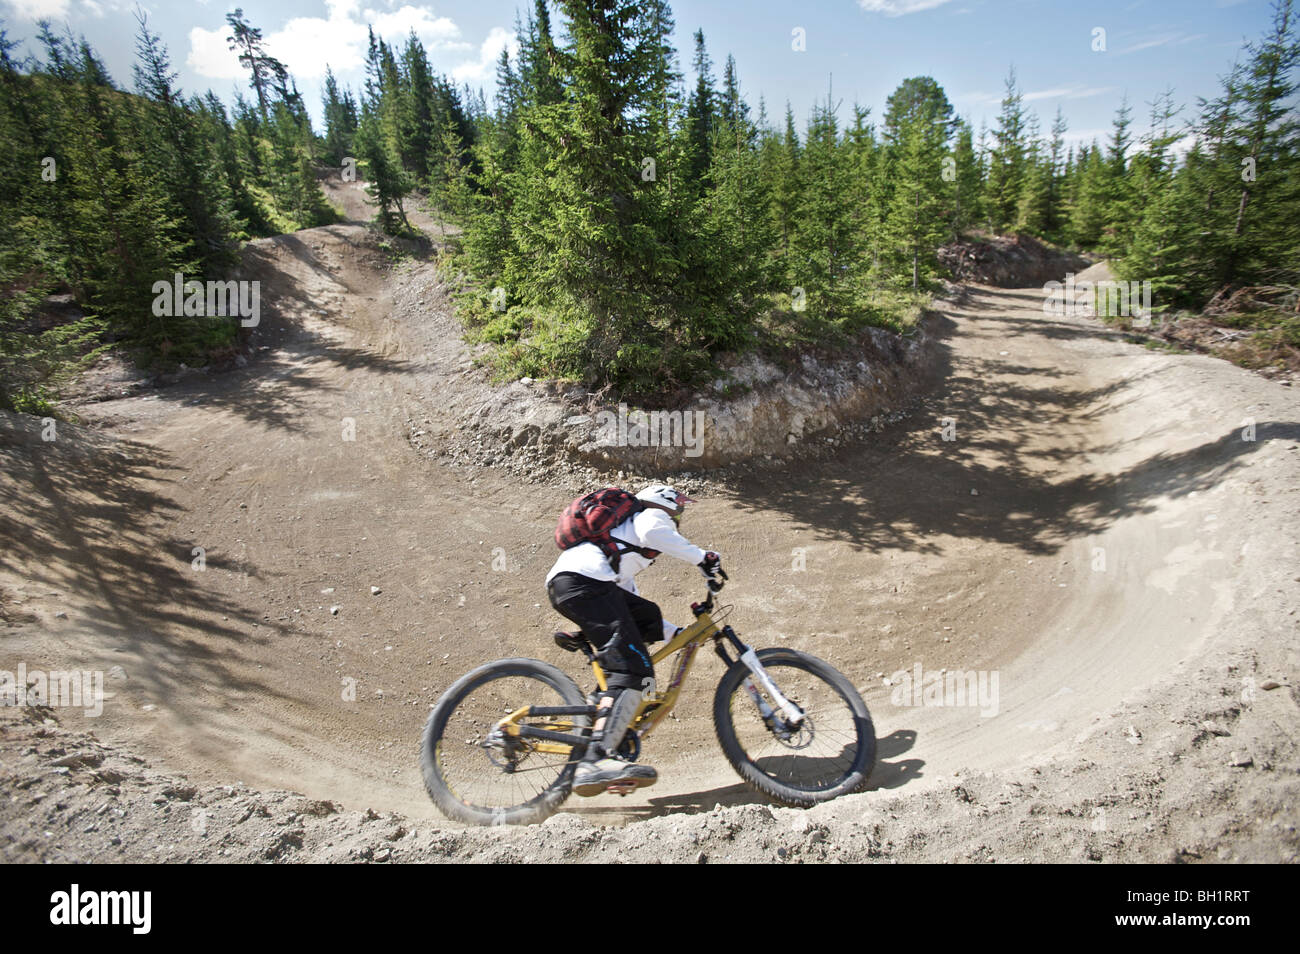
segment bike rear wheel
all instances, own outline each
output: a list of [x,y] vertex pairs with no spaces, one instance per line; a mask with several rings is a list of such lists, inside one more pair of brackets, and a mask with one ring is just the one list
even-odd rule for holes
[[714,695],[714,721],[718,739],[729,762],[746,782],[779,803],[804,808],[864,788],[875,762],[875,732],[868,710],[855,688],[841,673],[815,656],[789,649],[774,648],[757,651],[758,658],[780,692],[803,710],[807,718],[798,728],[787,725],[778,717],[766,719],[757,699],[761,699],[771,711],[779,706],[759,685],[743,662],[738,661],[726,671]]
[[[570,794],[573,772],[582,748],[567,754],[538,752],[532,740],[507,738],[492,730],[503,717],[524,706],[586,706],[586,700],[572,679],[556,667],[538,660],[515,658],[491,662],[465,675],[446,691],[431,711],[422,737],[420,761],[426,789],[437,807],[449,818],[477,825],[527,824],[539,822],[553,814]],[[520,723],[578,735],[591,723],[586,715],[522,718]]]

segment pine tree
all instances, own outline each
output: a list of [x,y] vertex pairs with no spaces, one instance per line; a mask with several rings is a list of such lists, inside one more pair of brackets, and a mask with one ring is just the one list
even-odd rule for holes
[[783,134],[770,133],[764,137],[760,167],[766,193],[769,197],[770,219],[775,238],[773,278],[777,284],[788,287],[793,284],[791,242],[798,212],[800,188],[802,148],[795,126],[793,111],[787,102]]
[[244,18],[242,8],[238,8],[225,16],[232,33],[226,38],[230,49],[238,53],[240,64],[250,72],[251,81],[257,96],[260,114],[265,120],[276,78],[283,80],[286,73],[283,63],[265,53],[262,31],[254,27]]
[[947,127],[928,120],[923,112],[909,117],[899,129],[892,174],[895,183],[885,227],[888,258],[887,270],[894,284],[908,283],[914,292],[930,281],[937,272],[937,248],[946,235],[943,196],[945,192],[941,171]]
[[962,122],[958,128],[952,166],[953,173],[950,187],[952,208],[951,228],[953,240],[959,240],[965,230],[981,220],[982,216],[981,190],[982,182],[982,172],[973,140],[973,131],[969,123]]
[[801,160],[800,198],[791,239],[791,270],[794,283],[805,290],[808,311],[813,319],[834,326],[843,323],[854,314],[854,276],[860,263],[861,236],[855,232],[850,210],[844,200],[850,184],[849,156],[840,141],[835,105],[828,94],[827,101],[814,109],[807,131]]
[[[406,169],[420,182],[427,180],[438,161],[438,147],[443,130],[435,125],[436,97],[432,71],[424,48],[412,29],[402,56],[401,67],[404,79],[398,117],[400,152]],[[509,55],[503,50],[503,57]]]
[[1051,207],[1052,169],[1049,155],[1039,138],[1036,118],[1031,118],[1028,127],[1028,148],[1025,160],[1026,171],[1017,208],[1016,230],[1042,236],[1046,228]]
[[1025,134],[1026,114],[1013,67],[1007,78],[997,127],[994,131],[994,145],[990,152],[990,165],[986,186],[985,201],[991,227],[995,231],[1001,231],[1015,223],[1025,175]]
[[882,210],[878,271],[879,279],[893,285],[907,284],[916,290],[935,272],[936,250],[952,223],[951,186],[944,179],[946,147],[955,126],[951,105],[939,84],[932,77],[915,77],[904,80],[888,98],[882,131],[886,158],[874,185],[881,192]]
[[219,165],[210,140],[202,139],[195,115],[184,105],[181,91],[174,86],[176,75],[171,69],[169,57],[158,36],[149,31],[145,14],[137,11],[138,31],[136,45],[138,61],[135,67],[136,87],[144,101],[141,119],[145,135],[157,145],[141,156],[168,195],[173,215],[184,219],[189,242],[182,255],[199,260],[205,273],[212,274],[234,262],[233,237],[243,228],[232,212],[231,197],[219,175]]
[[1073,244],[1084,249],[1095,249],[1102,238],[1104,228],[1109,220],[1107,205],[1111,196],[1109,176],[1099,148],[1094,140],[1085,157],[1081,155],[1077,165],[1078,184],[1076,201],[1071,211],[1070,230]]
[[325,124],[324,157],[331,165],[340,166],[344,159],[352,155],[358,119],[355,104],[349,91],[340,94],[337,81],[331,69],[327,65],[323,114]]
[[1294,256],[1300,245],[1295,224],[1295,210],[1300,207],[1300,195],[1297,191],[1297,135],[1300,129],[1292,99],[1299,86],[1290,76],[1300,58],[1292,0],[1276,1],[1271,31],[1262,42],[1248,45],[1249,60],[1242,89],[1241,119],[1233,135],[1239,145],[1236,166],[1240,170],[1231,240],[1223,280],[1254,285],[1268,281],[1270,271],[1285,261],[1288,281],[1297,282],[1300,263]]
[[709,167],[714,128],[717,96],[711,71],[712,65],[707,53],[703,31],[698,29],[694,35],[695,44],[694,69],[697,78],[695,90],[690,99],[687,111],[687,127],[690,146],[688,174],[689,180],[698,191],[704,191],[706,173]]
[[847,274],[858,318],[866,317],[862,310],[871,299],[876,286],[876,269],[879,259],[882,215],[877,197],[873,196],[873,186],[877,178],[877,168],[884,152],[876,138],[875,126],[869,122],[871,109],[855,104],[853,108],[853,124],[845,131],[843,145],[847,182],[845,198],[852,230],[856,237],[854,260]]
[[0,341],[0,410],[47,414],[52,411],[47,388],[61,376],[93,357],[102,325],[93,316],[43,330],[33,318],[46,295],[59,287],[64,273],[60,263],[66,249],[58,233],[67,218],[67,209],[56,217],[49,214],[58,190],[39,176],[52,133],[48,112],[36,109],[42,96],[29,76],[22,76],[10,55],[15,46],[0,29],[0,134],[7,147],[0,155],[0,213],[7,225],[0,237]]
[[367,194],[379,209],[378,217],[382,229],[391,235],[409,231],[411,227],[404,210],[403,200],[415,184],[402,167],[400,159],[383,130],[380,118],[367,102],[363,107],[361,120],[356,139],[360,159],[366,164]]
[[534,11],[528,22],[526,33],[521,39],[519,56],[518,77],[522,107],[554,104],[561,100],[563,91],[558,70],[559,59],[553,38],[547,0],[534,0]]
[[1123,255],[1125,235],[1132,216],[1133,190],[1128,167],[1128,153],[1132,138],[1130,133],[1131,119],[1131,108],[1124,96],[1114,118],[1104,166],[1105,172],[1103,225],[1098,244],[1099,250],[1108,255]]
[[1063,242],[1065,225],[1064,208],[1063,180],[1066,159],[1064,141],[1064,134],[1069,128],[1059,105],[1050,130],[1051,138],[1047,155],[1049,166],[1049,187],[1042,231],[1043,236],[1053,243]]
[[1152,282],[1154,301],[1163,304],[1186,301],[1186,292],[1181,274],[1189,265],[1183,235],[1187,222],[1195,218],[1195,198],[1187,168],[1200,160],[1195,150],[1180,173],[1169,150],[1181,136],[1172,124],[1179,110],[1173,104],[1172,91],[1167,91],[1152,103],[1150,129],[1145,138],[1145,149],[1134,157],[1131,163],[1135,209],[1139,212],[1131,233],[1125,236],[1125,252],[1115,265],[1119,277],[1128,280]]
[[700,241],[694,243],[695,291],[714,308],[725,311],[728,319],[718,324],[717,330],[704,332],[718,343],[735,341],[735,322],[748,320],[769,283],[767,263],[772,252],[773,235],[765,223],[768,202],[752,125],[736,78],[734,61],[729,55],[726,87],[711,152],[708,179],[712,187],[703,204]]
[[746,142],[753,142],[754,130],[749,117],[750,110],[741,93],[735,60],[729,53],[724,70],[723,88],[719,102],[720,120],[722,125],[727,127],[743,136]]
[[213,144],[214,156],[225,184],[223,189],[229,196],[236,219],[250,235],[270,235],[273,230],[262,209],[254,198],[247,184],[243,166],[239,160],[235,134],[221,100],[209,90],[194,107],[201,138]]

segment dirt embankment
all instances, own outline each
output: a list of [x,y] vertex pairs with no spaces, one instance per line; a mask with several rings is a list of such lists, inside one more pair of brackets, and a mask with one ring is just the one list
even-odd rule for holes
[[606,402],[581,387],[524,379],[501,386],[456,423],[457,432],[441,452],[455,463],[501,464],[521,452],[533,468],[541,464],[548,470],[574,466],[639,474],[693,476],[743,466],[780,467],[786,460],[822,457],[848,442],[868,436],[901,419],[915,399],[932,381],[937,360],[936,320],[926,318],[910,337],[875,329],[864,334],[856,354],[833,361],[805,357],[800,366],[787,371],[754,355],[728,368],[725,376],[681,406],[662,411]]
[[1028,235],[1018,234],[1010,236],[994,236],[948,244],[939,250],[939,260],[950,272],[955,281],[1006,288],[1023,288],[1063,280],[1068,272],[1081,272],[1091,264],[1090,260],[1078,254],[1050,247]]
[[[618,475],[545,467],[526,444],[448,465],[464,420],[503,394],[475,370],[428,262],[391,259],[370,231],[350,223],[265,241],[250,250],[265,281],[263,343],[246,368],[81,407],[85,425],[61,425],[47,441],[40,420],[0,415],[0,670],[103,672],[108,695],[98,716],[73,707],[0,709],[0,857],[16,860],[953,860],[1295,860],[1300,761],[1296,740],[1300,586],[1300,400],[1288,389],[1211,358],[1148,352],[1088,318],[1044,316],[1041,290],[979,287],[942,311],[935,346],[941,385],[919,399],[908,417],[823,455],[711,476],[683,526],[693,540],[721,551],[731,574],[729,622],[755,646],[790,646],[828,659],[860,689],[875,719],[880,757],[868,791],[806,812],[772,808],[741,784],[718,750],[709,719],[717,660],[700,660],[673,720],[646,747],[662,781],[630,798],[573,799],[541,829],[465,831],[440,818],[423,792],[415,748],[430,704],[460,674],[494,657],[532,655],[583,675],[547,638],[556,621],[542,590],[556,514],[578,490]],[[916,667],[999,675],[997,712],[908,700],[884,681]],[[662,560],[638,582],[673,620],[699,595],[695,569]]]

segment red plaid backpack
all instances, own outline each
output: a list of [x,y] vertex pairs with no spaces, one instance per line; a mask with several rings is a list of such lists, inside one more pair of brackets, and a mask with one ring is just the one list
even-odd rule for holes
[[579,497],[566,507],[559,520],[555,533],[556,544],[563,551],[585,542],[595,543],[605,554],[617,573],[623,552],[636,552],[650,559],[657,558],[659,551],[636,546],[626,541],[614,539],[610,532],[627,519],[644,509],[647,505],[629,492],[616,487],[609,487]]

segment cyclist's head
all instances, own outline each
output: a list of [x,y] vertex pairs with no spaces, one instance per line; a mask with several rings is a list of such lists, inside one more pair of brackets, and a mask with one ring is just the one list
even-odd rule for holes
[[693,498],[689,497],[670,486],[659,484],[655,484],[647,487],[636,495],[637,499],[641,500],[648,504],[666,510],[673,518],[675,523],[679,523],[684,509],[684,504],[695,502]]

